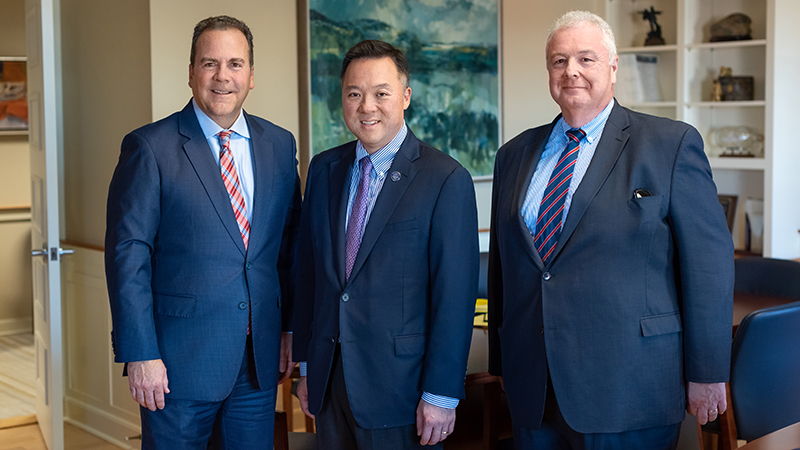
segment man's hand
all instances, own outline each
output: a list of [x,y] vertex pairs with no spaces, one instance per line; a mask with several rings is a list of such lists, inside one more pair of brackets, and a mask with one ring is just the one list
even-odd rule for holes
[[432,405],[423,400],[420,400],[416,412],[416,419],[417,435],[421,437],[420,445],[434,445],[443,440],[453,432],[456,415],[455,409],[447,409]]
[[301,377],[297,389],[297,396],[299,400],[302,412],[307,416],[314,419],[314,415],[311,414],[308,409],[308,398],[307,381],[307,377]]
[[131,394],[134,400],[141,405],[152,411],[156,411],[156,409],[163,409],[165,405],[164,394],[169,393],[166,369],[161,359],[129,362],[127,370]]
[[727,409],[727,403],[725,383],[699,383],[687,382],[687,401],[686,408],[688,413],[696,417],[698,423],[702,425],[714,420]]
[[278,384],[280,384],[289,379],[296,363],[292,361],[292,334],[284,332],[281,336],[281,342],[279,366],[278,370],[281,375]]

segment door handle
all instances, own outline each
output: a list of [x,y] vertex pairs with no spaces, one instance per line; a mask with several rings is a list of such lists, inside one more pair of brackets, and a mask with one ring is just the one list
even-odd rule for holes
[[52,261],[58,260],[60,256],[65,255],[73,254],[75,250],[71,249],[65,249],[53,247],[48,251],[46,247],[40,250],[34,250],[30,252],[33,257],[39,256],[43,256],[47,261],[48,255]]

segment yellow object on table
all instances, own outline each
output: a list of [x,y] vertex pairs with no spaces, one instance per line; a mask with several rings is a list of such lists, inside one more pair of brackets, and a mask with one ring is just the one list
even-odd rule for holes
[[475,309],[474,321],[473,325],[477,327],[484,327],[488,326],[488,300],[480,298],[476,300]]

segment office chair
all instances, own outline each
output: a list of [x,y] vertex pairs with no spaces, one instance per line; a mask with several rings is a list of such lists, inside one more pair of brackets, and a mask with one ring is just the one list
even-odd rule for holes
[[487,299],[488,295],[488,261],[489,253],[487,252],[480,253],[479,274],[478,287],[477,298]]
[[800,262],[788,260],[754,257],[735,258],[735,280],[734,291],[743,293],[768,295],[776,297],[783,297],[791,301],[800,301]]
[[[737,330],[732,346],[731,376],[728,393],[730,409],[717,420],[721,436],[718,446],[725,450],[737,448],[737,439],[750,441],[792,424],[800,421],[800,369],[800,301],[752,312],[743,319]],[[702,427],[702,432],[713,432],[714,426]],[[704,441],[701,435],[701,449]]]
[[800,345],[800,301],[754,312],[748,315],[740,325],[733,342],[731,378],[730,385],[734,417],[739,439],[750,441],[784,427],[800,421]]

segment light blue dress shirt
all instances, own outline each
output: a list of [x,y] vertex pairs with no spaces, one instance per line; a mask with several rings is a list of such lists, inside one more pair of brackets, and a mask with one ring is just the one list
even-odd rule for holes
[[[360,162],[363,157],[370,157],[373,167],[370,178],[369,195],[365,223],[365,228],[378,196],[381,191],[387,175],[396,154],[399,150],[409,131],[405,122],[398,134],[388,144],[371,155],[370,156],[359,140],[356,145],[356,157],[350,172],[350,181],[345,230],[349,221],[350,214],[357,192],[357,187],[361,180],[361,173]],[[458,405],[459,399],[434,394],[424,391],[421,398],[426,402],[439,407],[453,409]],[[300,362],[300,376],[307,376],[307,362]]]
[[[553,171],[561,154],[566,147],[568,142],[566,131],[572,129],[562,117],[558,120],[553,129],[533,175],[522,207],[520,212],[523,217],[531,235],[535,236],[537,218],[543,195]],[[581,141],[578,156],[574,167],[573,174],[565,200],[563,215],[563,222],[567,217],[573,195],[581,182],[590,164],[606,123],[614,104],[614,99],[591,121],[581,128],[587,134]]]
[[[234,166],[238,175],[246,208],[246,217],[248,221],[252,222],[252,202],[254,190],[254,177],[249,130],[244,114],[240,111],[239,116],[229,130],[233,131],[230,137],[230,146],[233,157]],[[201,110],[193,98],[192,104],[201,128],[218,166],[220,165],[220,155],[221,147],[218,133],[224,130]]]

